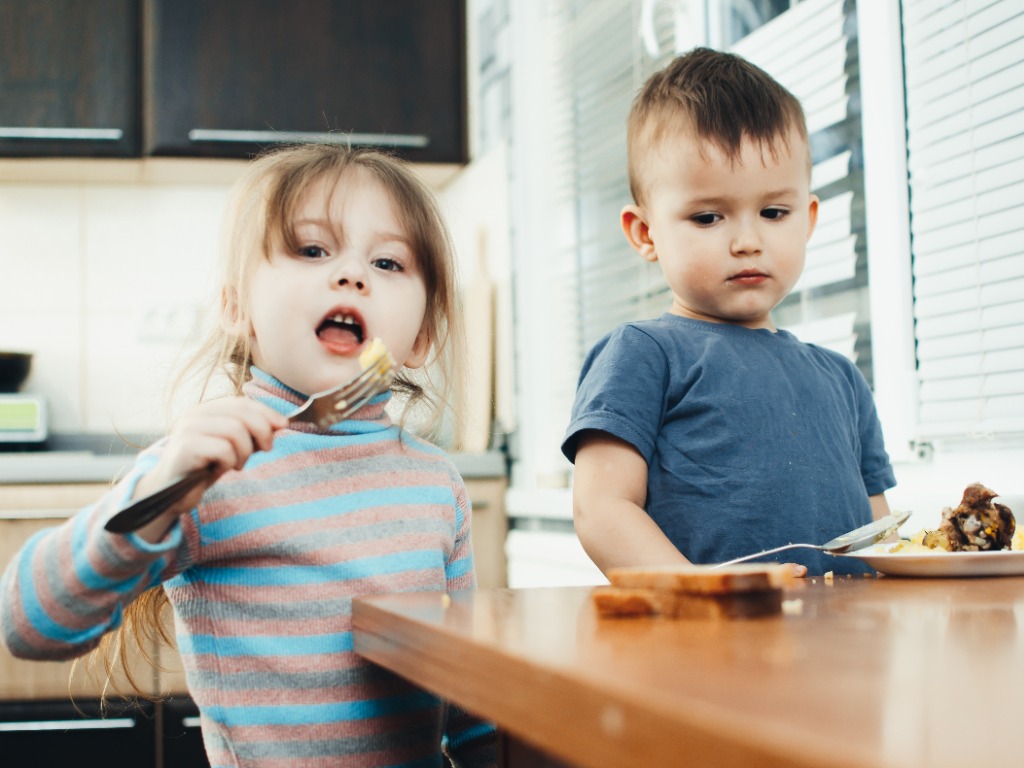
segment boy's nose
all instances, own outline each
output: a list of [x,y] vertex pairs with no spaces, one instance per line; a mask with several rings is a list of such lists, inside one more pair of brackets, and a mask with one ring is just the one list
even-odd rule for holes
[[761,251],[761,239],[757,229],[756,225],[749,223],[741,223],[738,227],[733,236],[731,244],[731,250],[734,255],[744,255],[752,253],[757,253]]

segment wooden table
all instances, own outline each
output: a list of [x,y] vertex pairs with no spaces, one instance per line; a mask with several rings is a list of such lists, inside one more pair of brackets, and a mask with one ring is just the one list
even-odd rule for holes
[[491,590],[452,595],[429,593],[388,595],[357,600],[354,607],[355,649],[367,658],[494,722],[511,738],[507,764],[639,768],[706,766],[986,767],[1024,766],[1024,578],[954,579],[812,579],[787,592],[784,616],[734,621],[598,618],[589,600],[589,588]]

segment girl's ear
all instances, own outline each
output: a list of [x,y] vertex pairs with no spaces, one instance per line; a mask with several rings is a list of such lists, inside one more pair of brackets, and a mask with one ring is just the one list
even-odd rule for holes
[[630,244],[646,262],[656,262],[658,258],[643,208],[636,205],[630,204],[622,209],[620,220],[623,233]]
[[221,293],[221,326],[226,333],[238,337],[248,337],[251,333],[248,321],[243,316],[237,289],[230,287],[224,287]]
[[422,367],[426,362],[431,346],[431,339],[429,331],[424,324],[417,336],[412,349],[406,359],[402,364],[404,367],[412,369]]

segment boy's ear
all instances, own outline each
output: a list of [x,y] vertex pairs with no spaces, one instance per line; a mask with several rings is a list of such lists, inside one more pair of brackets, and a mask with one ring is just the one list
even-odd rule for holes
[[810,199],[808,212],[809,226],[807,236],[807,240],[809,240],[815,229],[818,215],[819,203],[819,198],[815,195],[811,194]]
[[649,262],[655,262],[658,258],[653,240],[651,238],[649,229],[644,210],[635,204],[625,205],[621,211],[620,222],[624,235],[631,245],[643,259]]
[[422,367],[426,362],[429,352],[431,344],[431,339],[429,330],[424,325],[421,329],[417,336],[412,349],[407,359],[401,363],[404,367],[412,369]]
[[250,329],[241,311],[237,289],[225,287],[221,293],[221,325],[226,333],[239,337],[245,337],[250,335]]

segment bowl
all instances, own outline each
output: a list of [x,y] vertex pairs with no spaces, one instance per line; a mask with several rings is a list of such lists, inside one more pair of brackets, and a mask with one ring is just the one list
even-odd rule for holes
[[31,367],[32,353],[4,351],[0,353],[0,393],[10,393],[17,392],[27,377]]

